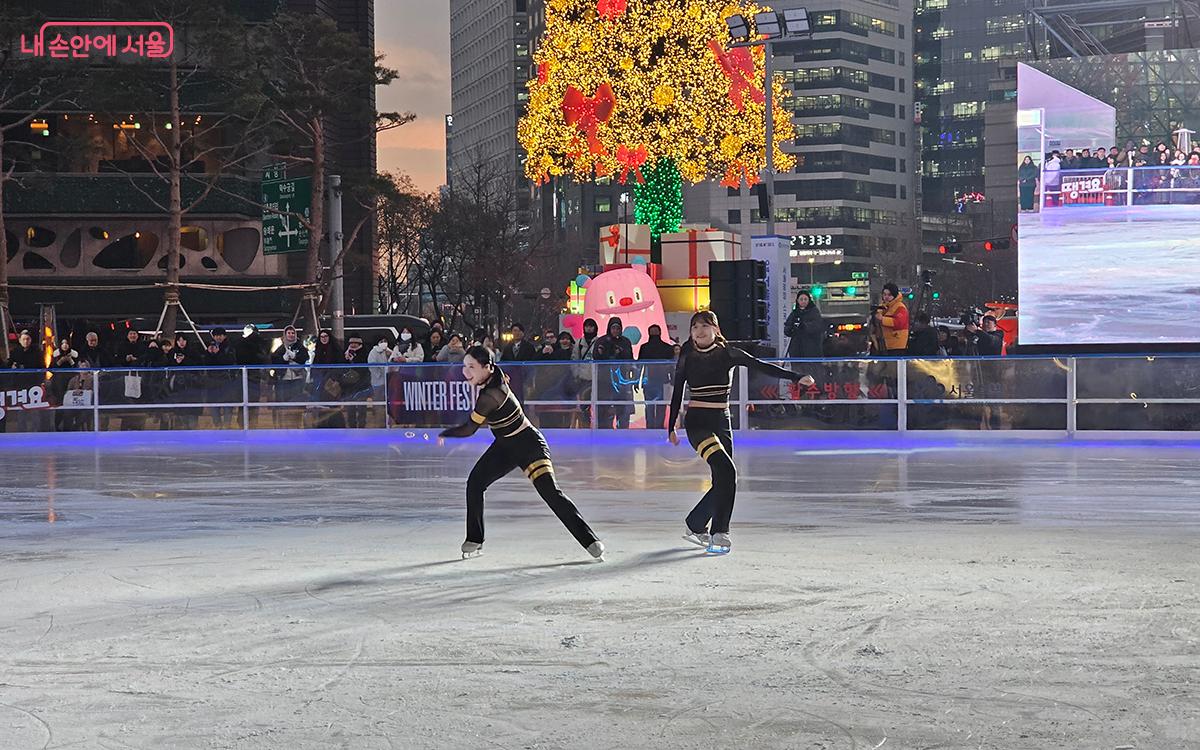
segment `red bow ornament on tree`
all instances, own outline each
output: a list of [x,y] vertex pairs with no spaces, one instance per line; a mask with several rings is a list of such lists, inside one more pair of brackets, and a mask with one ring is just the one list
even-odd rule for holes
[[622,144],[618,149],[616,159],[622,168],[620,183],[625,184],[630,172],[634,172],[639,184],[646,182],[639,168],[646,163],[648,157],[647,147],[643,145],[636,148],[630,148]]
[[611,84],[605,83],[600,86],[593,97],[589,98],[573,86],[568,86],[562,105],[562,109],[566,123],[575,126],[586,135],[590,150],[593,154],[602,155],[608,153],[597,137],[598,124],[609,121],[615,106],[615,98]]
[[627,6],[627,0],[598,0],[597,6],[597,10],[600,16],[607,20],[613,20],[626,12]]
[[721,187],[740,188],[743,176],[748,186],[755,186],[760,180],[758,175],[751,173],[749,169],[744,162],[738,161],[729,166],[723,179],[720,183]]
[[757,84],[754,60],[748,48],[735,48],[725,52],[717,41],[713,40],[709,42],[710,49],[716,57],[724,72],[730,81],[730,99],[738,111],[744,111],[745,105],[744,92],[748,92],[751,99],[760,104],[765,103],[765,94]]

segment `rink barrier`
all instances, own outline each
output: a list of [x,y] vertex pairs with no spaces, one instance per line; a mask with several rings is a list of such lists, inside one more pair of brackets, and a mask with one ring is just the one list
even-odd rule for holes
[[1041,208],[1065,208],[1081,206],[1190,205],[1200,204],[1200,167],[1188,165],[1154,165],[1142,167],[1102,167],[1066,170],[1058,170],[1060,185],[1063,178],[1079,188],[1071,191],[1063,189],[1045,190],[1045,170],[1039,183]]
[[[1200,434],[1200,396],[1192,397],[1193,384],[1200,382],[1200,355],[1101,355],[1068,357],[1023,356],[999,358],[776,360],[780,365],[817,378],[817,384],[807,389],[738,369],[735,374],[731,412],[738,432],[810,430],[939,434],[1001,432],[1009,435],[1066,436]],[[310,365],[294,370],[303,377],[281,386],[278,376],[284,369],[269,366],[0,371],[0,429],[6,432],[103,432],[137,430],[365,428],[433,429],[466,422],[475,394],[461,379],[461,365],[439,364]],[[611,425],[628,413],[632,429],[646,429],[647,416],[664,417],[669,405],[674,362],[513,362],[504,366],[533,423],[547,429],[599,430],[604,416]],[[321,384],[350,370],[359,370],[359,386],[323,390]],[[384,375],[378,387],[370,387],[370,372]]]

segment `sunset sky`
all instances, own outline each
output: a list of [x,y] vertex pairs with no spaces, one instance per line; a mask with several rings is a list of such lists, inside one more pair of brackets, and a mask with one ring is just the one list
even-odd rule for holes
[[384,64],[398,70],[400,75],[396,81],[378,92],[378,106],[381,111],[412,111],[418,116],[416,121],[401,128],[381,134],[378,140],[378,166],[381,171],[406,172],[421,190],[433,191],[445,182],[445,156],[444,115],[450,112],[449,19],[449,0],[386,0],[376,3],[376,51],[386,55]]

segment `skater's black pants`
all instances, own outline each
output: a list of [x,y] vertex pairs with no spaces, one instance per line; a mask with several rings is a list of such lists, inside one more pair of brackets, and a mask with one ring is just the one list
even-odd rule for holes
[[581,545],[586,548],[596,541],[597,537],[581,516],[576,507],[557,485],[547,443],[538,430],[528,427],[514,437],[497,439],[480,458],[470,473],[467,483],[467,541],[484,543],[484,523],[483,518],[484,492],[489,486],[515,469],[520,467],[531,480],[536,491]]
[[737,472],[733,459],[733,445],[730,415],[727,410],[691,408],[685,413],[684,424],[689,443],[709,465],[712,479],[712,486],[689,514],[685,522],[690,530],[694,532],[728,533],[736,494]]

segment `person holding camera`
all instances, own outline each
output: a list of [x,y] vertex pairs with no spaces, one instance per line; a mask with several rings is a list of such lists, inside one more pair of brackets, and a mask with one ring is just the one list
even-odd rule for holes
[[896,284],[889,282],[883,286],[880,305],[875,308],[873,319],[881,331],[883,351],[881,353],[886,356],[904,356],[907,351],[909,335],[909,313]]
[[998,328],[995,316],[983,316],[982,327],[972,320],[966,325],[967,349],[971,356],[1002,356],[1004,352],[1004,332]]

